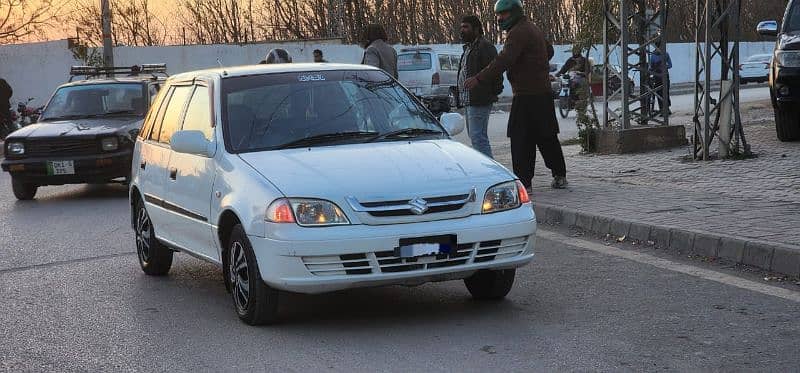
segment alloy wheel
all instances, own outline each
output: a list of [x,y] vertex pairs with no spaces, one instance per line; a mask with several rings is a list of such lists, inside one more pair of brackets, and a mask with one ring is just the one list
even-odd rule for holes
[[142,263],[149,263],[151,256],[151,239],[153,231],[151,222],[148,214],[144,206],[140,206],[136,224],[136,229],[135,233],[136,237],[137,252]]
[[230,250],[229,265],[229,273],[232,293],[238,310],[243,313],[247,311],[249,305],[250,293],[249,270],[244,248],[240,242],[233,242]]

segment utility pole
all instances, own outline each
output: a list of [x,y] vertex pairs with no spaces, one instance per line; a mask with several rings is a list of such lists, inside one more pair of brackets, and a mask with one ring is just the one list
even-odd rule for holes
[[113,56],[113,47],[112,34],[111,21],[110,0],[101,0],[102,22],[103,53],[104,67],[111,67],[114,65]]

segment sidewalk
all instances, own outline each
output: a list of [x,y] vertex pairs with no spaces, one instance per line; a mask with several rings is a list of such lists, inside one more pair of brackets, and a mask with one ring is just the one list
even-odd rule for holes
[[[570,184],[567,190],[554,190],[549,187],[551,176],[539,157],[537,161],[533,198],[539,221],[573,226],[596,234],[610,234],[630,240],[636,240],[681,253],[721,258],[779,273],[796,276],[800,275],[800,143],[780,143],[776,138],[771,110],[766,102],[743,108],[746,136],[758,158],[736,161],[720,160],[703,163],[685,159],[691,154],[691,147],[629,155],[581,155],[579,146],[564,146]],[[510,168],[510,152],[500,139],[493,139],[496,160]]]

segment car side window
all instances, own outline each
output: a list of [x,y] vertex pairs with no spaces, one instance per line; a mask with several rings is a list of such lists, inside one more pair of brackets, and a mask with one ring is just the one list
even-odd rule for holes
[[152,126],[151,124],[152,129],[148,128],[146,134],[147,140],[158,141],[158,139],[160,132],[162,121],[164,114],[174,90],[174,88],[171,88],[163,94],[158,102],[159,106],[157,111],[153,111],[153,115]]
[[450,55],[452,70],[454,71],[458,71],[460,66],[460,56],[456,55]]
[[212,117],[209,92],[209,88],[205,86],[196,86],[193,94],[186,111],[183,122],[182,130],[197,130],[202,132],[209,141],[213,138]]
[[149,134],[152,130],[154,122],[161,105],[163,101],[163,96],[155,95],[150,102],[150,107],[145,118],[141,129],[139,133],[139,138],[143,139],[147,138]]
[[451,65],[450,58],[449,60],[449,55],[439,55],[439,59],[440,67],[441,70],[452,70]]
[[161,123],[158,140],[160,143],[169,144],[172,134],[178,130],[181,126],[181,116],[187,100],[192,91],[193,86],[178,86],[175,87],[167,105]]

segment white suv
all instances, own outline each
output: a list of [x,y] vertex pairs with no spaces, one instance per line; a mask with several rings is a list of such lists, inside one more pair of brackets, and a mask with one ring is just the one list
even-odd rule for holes
[[192,72],[170,77],[151,108],[135,146],[130,196],[138,257],[144,273],[164,276],[169,270],[176,250],[220,265],[240,319],[252,325],[275,321],[280,292],[319,293],[349,288],[395,284],[416,285],[431,281],[464,279],[470,293],[477,299],[502,298],[511,290],[516,268],[532,261],[537,221],[525,189],[506,168],[449,137],[463,131],[463,118],[458,114],[445,114],[441,124],[395,80],[376,68],[350,65],[287,64],[253,66]]

